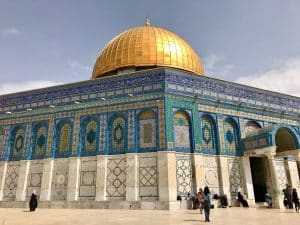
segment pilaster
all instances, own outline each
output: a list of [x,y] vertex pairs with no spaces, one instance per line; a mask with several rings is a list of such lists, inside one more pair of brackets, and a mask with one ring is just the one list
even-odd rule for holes
[[69,171],[68,182],[67,197],[67,201],[77,201],[79,196],[79,185],[80,171],[80,167],[81,163],[80,158],[74,157],[76,158],[69,158]]
[[126,155],[126,179],[126,201],[137,201],[138,199],[138,159],[137,154],[131,153],[127,154]]
[[103,155],[97,155],[97,163],[96,188],[96,196],[95,200],[98,201],[106,201],[106,186],[107,168],[107,156]]
[[0,163],[0,201],[4,200],[3,199],[4,186],[5,182],[6,175],[7,169],[7,162],[3,162],[5,161],[1,162]]
[[40,201],[50,201],[51,199],[51,193],[52,179],[53,173],[54,159],[52,158],[48,158],[43,160],[44,161],[43,166],[43,173],[41,187],[40,197]]
[[162,201],[169,202],[176,201],[177,196],[176,169],[176,152],[161,151],[159,152],[158,153],[158,161],[159,183],[159,200]]
[[244,177],[243,182],[244,182],[243,185],[247,194],[248,200],[250,204],[251,205],[255,205],[255,198],[253,186],[252,176],[251,171],[250,160],[249,156],[243,156],[245,157],[241,157],[243,176]]
[[195,173],[196,191],[198,191],[200,187],[204,187],[205,185],[205,175],[203,165],[203,156],[199,154],[194,154],[193,157],[194,159]]
[[225,156],[219,156],[220,169],[221,175],[220,179],[221,183],[221,192],[222,194],[226,194],[228,197],[229,202],[231,200],[230,183],[228,169],[228,158]]
[[28,176],[30,168],[31,162],[30,160],[21,160],[20,163],[19,173],[20,175],[18,179],[18,184],[16,192],[16,201],[25,201],[26,199],[26,193],[28,180]]

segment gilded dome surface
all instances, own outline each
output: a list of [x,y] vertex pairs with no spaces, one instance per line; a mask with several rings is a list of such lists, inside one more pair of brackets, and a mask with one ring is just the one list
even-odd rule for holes
[[110,72],[112,72],[122,68],[132,67],[136,68],[141,67],[149,67],[154,66],[171,67],[181,69],[192,72],[198,75],[203,75],[204,73],[203,66],[198,56],[191,46],[182,38],[172,32],[162,28],[151,26],[147,24],[144,26],[136,27],[128,30],[122,33],[111,40],[102,51],[95,64],[93,70],[92,79],[104,76]]

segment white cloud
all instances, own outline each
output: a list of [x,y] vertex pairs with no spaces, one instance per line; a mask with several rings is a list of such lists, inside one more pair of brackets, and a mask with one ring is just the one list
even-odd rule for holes
[[203,57],[203,61],[205,73],[206,75],[211,76],[225,77],[227,74],[231,72],[235,65],[226,63],[224,58],[212,53],[212,54],[209,55],[205,57]]
[[79,70],[90,71],[91,69],[91,67],[89,66],[83,65],[76,60],[73,60],[68,62],[69,67],[73,70]]
[[244,84],[255,87],[269,90],[296,96],[300,97],[300,57],[288,59],[284,61],[280,60],[276,60],[277,64],[268,70],[262,73],[252,75],[243,77],[239,77],[235,82]]
[[53,86],[60,84],[61,83],[49,81],[43,80],[39,80],[37,81],[28,81],[21,83],[4,83],[0,84],[0,93],[1,95],[5,94],[12,93],[29,90],[37,89],[46,87]]
[[18,29],[14,27],[9,27],[11,28],[5,28],[2,30],[2,34],[5,36],[17,36],[21,35],[21,31]]

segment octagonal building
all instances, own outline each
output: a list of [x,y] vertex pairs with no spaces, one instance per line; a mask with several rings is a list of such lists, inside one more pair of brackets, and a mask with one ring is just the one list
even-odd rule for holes
[[300,110],[300,98],[246,86],[205,76],[203,65],[195,50],[182,38],[170,31],[163,28],[151,26],[147,20],[146,25],[130,29],[113,38],[104,48],[96,61],[90,80],[29,91],[0,96],[0,207],[27,207],[28,200],[33,190],[37,190],[40,207],[166,209],[177,209],[185,205],[177,200],[179,195],[183,199],[189,194],[195,194],[200,187],[208,186],[214,194],[222,195],[226,194],[231,205],[237,205],[236,198],[238,191],[245,193],[251,205],[261,204],[267,191],[272,196],[275,206],[279,208],[283,207],[281,190],[288,184],[299,190],[300,151],[300,130],[299,126]]

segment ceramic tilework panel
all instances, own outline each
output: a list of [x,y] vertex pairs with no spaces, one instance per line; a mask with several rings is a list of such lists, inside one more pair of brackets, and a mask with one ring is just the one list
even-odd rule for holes
[[190,125],[188,117],[184,112],[180,111],[179,111],[175,114],[174,119],[174,134],[175,148],[177,148],[190,149],[191,145],[190,138]]
[[[223,118],[219,118],[217,119],[218,123],[219,134],[224,134],[223,122]],[[223,154],[225,151],[225,144],[224,135],[220,135],[219,138],[220,136],[220,149]]]
[[202,140],[202,148],[206,150],[216,149],[215,148],[215,140],[214,129],[214,125],[209,117],[206,116],[202,118],[201,122]]
[[220,192],[219,175],[218,168],[217,157],[213,156],[203,156],[203,160],[204,178],[204,185],[209,187],[209,188],[213,194],[219,194]]
[[15,199],[19,175],[19,169],[20,167],[18,163],[10,163],[7,165],[6,178],[5,176],[4,191],[4,198],[7,199],[11,199],[11,200]]
[[259,125],[255,123],[250,121],[250,123],[249,121],[246,125],[245,123],[245,127],[244,131],[246,137],[247,135],[247,133],[255,130],[260,128],[260,127]]
[[107,166],[107,176],[106,193],[107,197],[125,197],[126,193],[126,159],[108,159]]
[[72,121],[74,122],[72,134],[72,141],[71,154],[72,156],[76,156],[77,155],[78,145],[78,140],[80,128],[80,117],[78,111],[76,112],[75,110],[74,114],[75,114],[74,118],[75,117]]
[[124,153],[126,149],[126,130],[125,121],[122,117],[118,117],[113,121],[111,129],[112,129],[111,140],[111,152],[114,153]]
[[0,159],[1,159],[5,158],[3,157],[5,153],[5,146],[4,148],[5,144],[4,146],[5,131],[1,126],[0,128]]
[[286,186],[287,180],[287,174],[285,166],[284,161],[280,160],[276,160],[275,164],[276,166],[277,179],[278,179],[279,190],[283,190]]
[[25,130],[22,128],[20,128],[15,132],[13,142],[13,146],[11,150],[10,157],[10,159],[14,159],[17,160],[21,158],[22,154],[25,144]]
[[67,159],[56,159],[54,162],[54,168],[53,172],[52,181],[51,196],[52,200],[66,200],[67,194],[68,177],[69,167],[69,160]]
[[53,132],[54,126],[55,122],[54,124],[54,119],[53,115],[49,115],[50,119],[49,124],[49,128],[47,140],[47,144],[46,157],[49,157],[51,155],[51,151],[53,138]]
[[0,154],[0,160],[5,160],[6,158],[7,151],[7,147],[9,139],[10,126],[3,126],[2,128],[3,132],[3,136],[2,141],[0,152],[1,156]]
[[80,182],[79,193],[80,198],[81,197],[90,197],[94,198],[96,194],[96,165],[97,161],[96,160],[92,160],[86,161],[85,160],[81,162]]
[[237,145],[237,135],[236,128],[235,128],[233,123],[229,120],[226,120],[224,124],[225,134],[224,132],[225,138],[225,144],[226,150],[234,154],[235,151],[236,153]]
[[34,189],[35,191],[36,189],[38,197],[40,194],[42,177],[43,173],[43,163],[36,163],[32,162],[28,176],[28,182],[27,193],[27,197],[30,197]]
[[32,130],[32,123],[27,123],[26,128],[25,141],[23,151],[23,159],[27,159],[28,157],[29,148],[30,142],[29,144]]
[[157,157],[141,157],[139,160],[139,193],[140,197],[157,197],[158,195],[158,183],[157,162]]
[[33,136],[35,137],[33,149],[32,156],[35,158],[43,158],[44,155],[46,151],[47,137],[47,127],[45,126],[40,126],[36,132],[37,133]]
[[189,193],[192,193],[193,191],[193,181],[192,170],[192,166],[191,162],[190,157],[181,156],[177,156],[176,159],[176,167],[177,187],[177,195],[186,196],[188,192]]
[[97,148],[98,130],[98,126],[97,121],[93,119],[93,120],[88,121],[84,129],[85,129],[84,136],[84,146],[85,154],[92,154],[90,155],[96,154]]
[[60,133],[59,150],[62,155],[68,155],[70,151],[70,147],[71,137],[71,129],[72,129],[70,124],[66,123],[61,128]]
[[163,101],[160,101],[159,103],[156,102],[157,105],[158,103],[158,112],[159,126],[159,133],[158,131],[160,146],[161,149],[166,147],[165,144],[165,136],[166,138],[165,129],[165,118],[164,105],[165,105]]
[[242,179],[241,174],[240,163],[239,159],[228,159],[228,170],[230,186],[231,197],[236,197],[239,190],[240,189],[242,189]]
[[128,112],[128,149],[132,149],[134,148],[135,134],[135,112],[132,110]]
[[104,151],[105,149],[106,134],[107,126],[107,118],[106,114],[101,114],[100,117],[100,151]]
[[155,113],[153,111],[147,110],[140,115],[139,122],[139,148],[152,148],[156,147],[156,129],[157,131],[156,117]]

